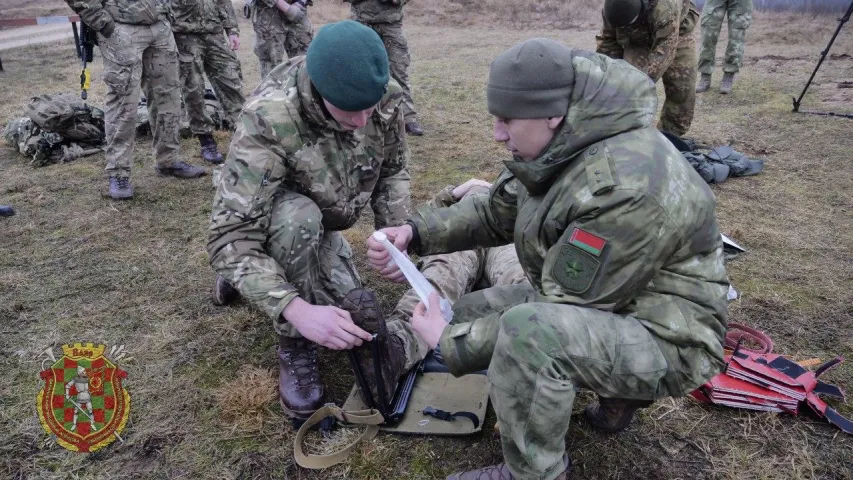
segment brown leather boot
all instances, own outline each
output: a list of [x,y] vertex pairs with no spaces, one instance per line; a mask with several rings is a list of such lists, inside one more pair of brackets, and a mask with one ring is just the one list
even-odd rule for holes
[[325,387],[320,376],[318,365],[318,349],[315,343],[303,338],[279,337],[278,359],[279,363],[279,386],[280,402],[283,410],[288,417],[295,420],[305,420],[315,411],[324,405],[326,400]]
[[589,405],[585,408],[584,415],[587,421],[593,426],[602,431],[609,433],[615,433],[625,429],[630,423],[638,409],[648,407],[653,403],[653,401],[610,398],[599,397],[599,403]]
[[[385,383],[384,396],[386,405],[392,401],[399,378],[404,374],[406,358],[402,341],[399,337],[389,334],[377,298],[371,290],[357,288],[350,291],[340,302],[340,308],[348,311],[356,325],[368,332],[377,335],[373,342],[378,342],[380,366]],[[380,403],[380,399],[371,346],[367,342],[353,352],[365,376],[366,381],[371,387],[371,392],[374,402]]]
[[[487,467],[480,469],[455,474],[447,477],[447,480],[514,480],[515,478],[504,463]],[[564,455],[563,460],[564,469],[561,474],[554,480],[566,480],[567,475],[571,468],[571,462],[567,455]]]

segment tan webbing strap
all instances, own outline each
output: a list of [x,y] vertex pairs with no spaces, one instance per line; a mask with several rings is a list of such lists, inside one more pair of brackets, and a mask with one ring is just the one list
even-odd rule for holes
[[[315,412],[299,429],[294,440],[294,459],[300,467],[311,469],[320,469],[327,468],[342,462],[348,458],[351,452],[360,441],[373,439],[379,431],[378,425],[384,422],[382,415],[375,409],[369,409],[354,411],[345,411],[333,404],[327,404]],[[328,416],[332,416],[339,421],[352,425],[367,425],[365,431],[354,441],[340,450],[326,455],[318,455],[306,454],[303,449],[304,438],[311,427],[319,423]]]

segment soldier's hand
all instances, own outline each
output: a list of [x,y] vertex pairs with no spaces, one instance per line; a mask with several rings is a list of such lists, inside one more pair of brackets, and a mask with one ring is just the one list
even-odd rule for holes
[[474,178],[473,178],[454,188],[451,193],[453,197],[457,200],[462,198],[473,188],[479,187],[483,187],[487,189],[491,188],[492,184],[486,181]]
[[[392,262],[390,254],[386,249],[383,244],[375,240],[372,235],[368,237],[367,246],[368,247],[367,254],[370,264],[383,276],[392,281],[403,284],[406,280],[396,263]],[[386,234],[388,238],[400,252],[406,253],[410,242],[413,236],[412,226],[408,225],[404,225],[397,227],[391,227],[379,230]]]
[[370,341],[373,336],[354,324],[348,312],[339,308],[331,306],[318,306],[310,304],[300,298],[296,298],[288,304],[282,313],[283,317],[296,328],[303,337],[320,345],[335,350],[347,350],[360,345],[365,341]]
[[230,45],[230,48],[234,51],[238,50],[240,45],[240,40],[238,35],[233,34],[228,36],[229,41]]
[[435,348],[438,344],[444,330],[448,325],[441,313],[440,300],[437,293],[431,292],[429,298],[429,309],[423,302],[419,302],[414,309],[412,320],[412,326],[415,331],[431,348]]

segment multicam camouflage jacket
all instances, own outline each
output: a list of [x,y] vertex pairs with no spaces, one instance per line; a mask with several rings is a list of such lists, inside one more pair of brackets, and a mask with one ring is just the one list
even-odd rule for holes
[[650,0],[648,9],[635,23],[626,27],[612,27],[604,17],[602,31],[596,36],[597,44],[597,52],[617,59],[622,58],[624,50],[627,46],[648,48],[650,60],[647,73],[654,81],[658,81],[675,56],[680,36],[691,35],[699,17],[693,0]]
[[[522,267],[543,302],[567,303],[635,316],[659,339],[675,377],[669,391],[687,392],[705,381],[708,371],[723,365],[722,342],[726,327],[726,297],[728,282],[723,262],[723,246],[715,217],[715,197],[709,188],[670,142],[653,127],[657,104],[655,88],[646,75],[623,61],[576,49],[572,62],[576,74],[565,124],[545,151],[532,162],[509,161],[487,197],[477,196],[445,209],[423,208],[410,220],[421,238],[413,250],[422,255],[514,243]],[[711,357],[717,364],[704,363],[695,359]]]
[[353,19],[363,23],[371,24],[376,23],[395,23],[403,21],[403,8],[409,0],[345,0],[343,1],[351,3],[351,15]]
[[172,27],[175,33],[218,33],[224,30],[227,35],[239,34],[239,29],[231,0],[172,0],[171,12],[173,16]]
[[[276,67],[248,100],[241,115],[226,162],[222,170],[213,203],[208,248],[213,268],[272,318],[277,318],[288,302],[297,296],[296,291],[284,275],[282,267],[265,252],[271,210],[277,194],[288,191],[307,196],[318,206],[323,216],[323,227],[327,230],[345,230],[356,222],[363,208],[369,203],[374,211],[376,228],[400,224],[409,216],[410,193],[410,177],[407,169],[409,154],[404,128],[402,107],[403,91],[392,79],[385,95],[365,127],[354,132],[345,130],[328,115],[307,74],[303,57],[296,57]],[[251,292],[240,288],[245,282],[254,285]]]
[[[276,5],[278,0],[253,0],[250,2],[251,8],[251,17],[253,25],[256,31],[262,31],[268,34],[281,33],[285,33],[287,25],[291,24],[284,13],[280,11]],[[285,0],[286,3],[291,4],[296,3],[297,0]]]
[[153,24],[160,20],[170,20],[170,0],[65,0],[72,10],[80,16],[83,22],[92,28],[107,35],[112,32],[115,23],[147,25]]

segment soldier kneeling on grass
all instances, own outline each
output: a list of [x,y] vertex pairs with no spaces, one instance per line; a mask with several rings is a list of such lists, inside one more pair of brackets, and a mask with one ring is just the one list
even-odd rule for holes
[[340,232],[355,224],[367,203],[374,209],[376,228],[401,224],[409,214],[410,178],[407,168],[409,156],[405,133],[402,88],[390,78],[388,57],[381,39],[373,30],[354,21],[343,21],[322,27],[304,57],[289,59],[272,70],[244,106],[219,180],[213,204],[208,248],[211,264],[218,274],[214,290],[214,302],[228,304],[238,293],[269,316],[280,339],[278,349],[280,402],[287,416],[303,421],[326,402],[325,389],[317,368],[317,344],[335,350],[350,349],[372,339],[370,334],[353,323],[349,312],[337,307],[347,293],[361,285],[349,243]]
[[[383,230],[397,243],[420,255],[513,243],[529,283],[491,288],[463,296],[453,305],[454,323],[448,326],[442,317],[437,296],[431,297],[429,310],[419,303],[412,318],[413,331],[431,348],[440,347],[444,362],[453,374],[462,375],[488,368],[492,400],[499,424],[505,463],[450,477],[461,479],[563,479],[571,467],[564,448],[576,387],[591,389],[600,400],[587,408],[585,417],[593,426],[611,433],[626,428],[637,410],[662,397],[686,395],[722,369],[728,281],[723,262],[723,247],[714,213],[716,199],[707,185],[653,124],[657,105],[655,89],[648,76],[625,62],[544,39],[532,39],[510,48],[491,63],[487,93],[488,109],[495,116],[494,136],[514,155],[488,194],[444,208],[424,207],[404,225]],[[368,239],[369,260],[385,276],[399,281],[400,274],[381,243]]]

